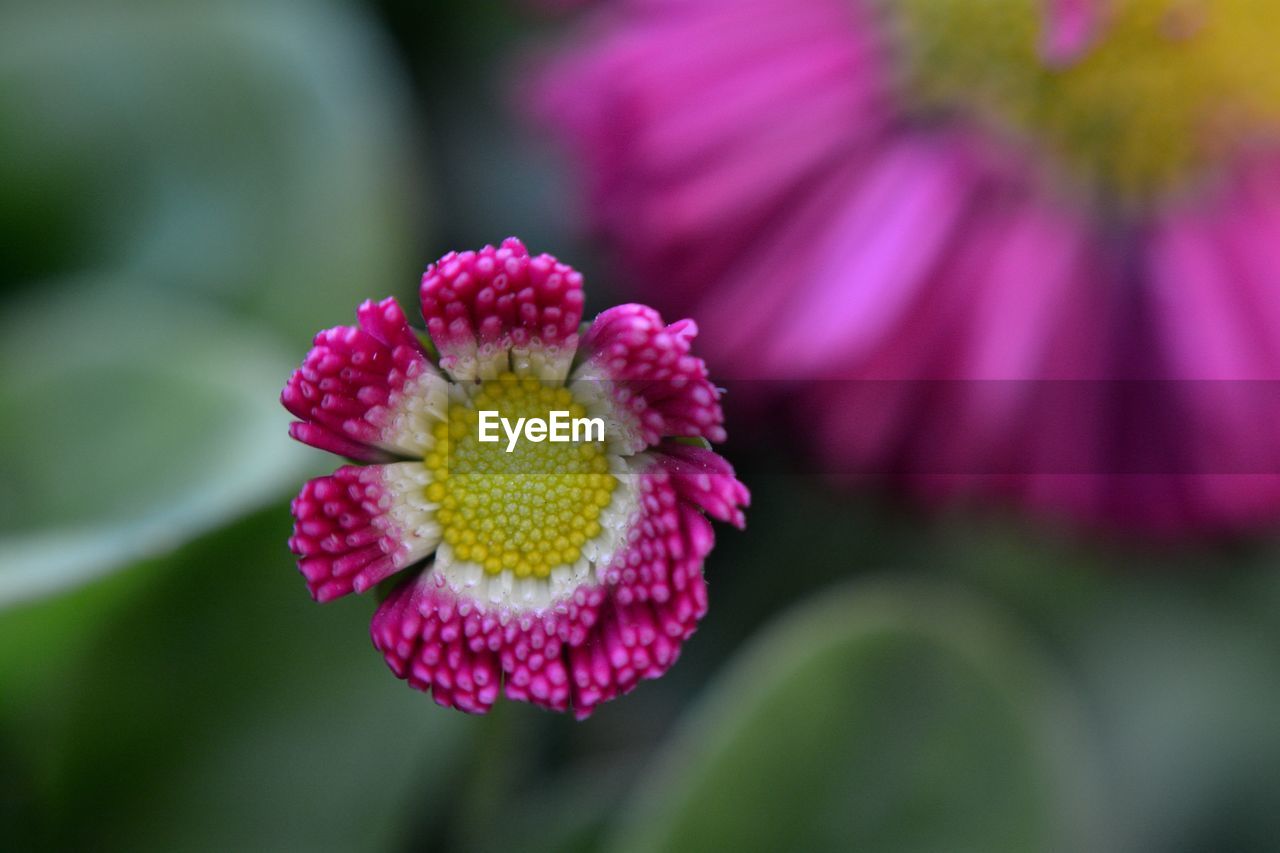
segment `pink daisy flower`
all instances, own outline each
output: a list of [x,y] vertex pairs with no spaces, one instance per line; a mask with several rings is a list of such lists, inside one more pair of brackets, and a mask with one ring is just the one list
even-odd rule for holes
[[1280,35],[1280,5],[1258,0],[740,0],[611,0],[542,75],[533,94],[539,112],[574,148],[587,186],[590,217],[667,309],[699,311],[709,358],[730,378],[786,380],[829,471],[892,476],[928,497],[996,496],[1065,516],[1159,534],[1273,523],[1280,513],[1276,396],[1265,383],[1280,378],[1280,85],[1273,44]]
[[[292,505],[296,525],[290,544],[313,598],[322,603],[402,576],[375,612],[372,639],[394,673],[443,705],[484,714],[501,694],[585,718],[601,703],[667,671],[708,607],[702,565],[715,540],[707,515],[742,527],[748,494],[727,462],[706,445],[724,439],[719,394],[690,348],[698,329],[690,319],[667,325],[651,308],[627,304],[607,310],[582,332],[582,276],[550,255],[530,256],[519,240],[507,239],[500,247],[447,255],[425,270],[420,292],[427,337],[410,327],[396,300],[368,301],[357,310],[358,326],[324,330],[283,391],[282,402],[298,419],[290,433],[301,442],[364,462],[308,482]],[[553,432],[526,427],[521,440],[504,433],[494,442],[495,419],[551,422]],[[556,441],[555,413],[570,416],[575,428]]]

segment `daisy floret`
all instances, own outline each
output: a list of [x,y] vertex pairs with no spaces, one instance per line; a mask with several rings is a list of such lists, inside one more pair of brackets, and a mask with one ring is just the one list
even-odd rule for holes
[[483,714],[500,695],[587,717],[597,705],[667,671],[707,608],[703,563],[715,540],[707,516],[742,527],[749,493],[710,444],[725,439],[718,390],[690,349],[697,329],[691,320],[666,325],[654,310],[638,305],[615,306],[582,331],[582,275],[549,255],[531,256],[518,240],[508,238],[500,247],[447,255],[426,270],[420,292],[426,337],[412,329],[395,299],[364,303],[357,312],[358,326],[325,330],[283,391],[282,402],[298,419],[290,433],[300,441],[370,465],[349,465],[307,483],[292,505],[296,524],[290,543],[312,596],[322,603],[402,575],[373,616],[372,639],[394,673],[444,705]]

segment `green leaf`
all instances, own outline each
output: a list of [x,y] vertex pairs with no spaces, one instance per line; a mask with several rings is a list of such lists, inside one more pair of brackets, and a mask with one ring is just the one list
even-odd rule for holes
[[[0,35],[0,228],[13,237],[0,247],[0,280],[27,300],[2,304],[0,368],[0,605],[68,587],[143,556],[157,554],[291,489],[307,458],[287,441],[278,391],[317,329],[349,322],[359,301],[411,286],[418,263],[405,257],[418,196],[409,161],[401,85],[371,27],[357,13],[337,4],[217,0],[175,4],[143,0],[6,4]],[[272,333],[290,341],[286,350],[275,349]]]
[[681,726],[641,786],[616,835],[614,849],[630,851],[737,850],[1017,851],[1102,849],[1099,791],[1087,743],[1067,692],[1021,636],[983,608],[949,588],[909,583],[861,583],[831,592],[792,613],[743,652]]
[[[15,696],[4,679],[15,671],[0,654],[0,746],[10,743],[37,807],[18,810],[18,849],[355,851],[393,849],[414,831],[439,819],[474,719],[436,705],[392,676],[367,638],[374,603],[365,596],[321,606],[310,600],[285,546],[291,518],[280,506],[210,535],[166,558],[131,570],[109,581],[132,577],[133,592],[96,618],[92,634],[75,655],[31,660],[32,667],[56,667],[37,689],[29,684]],[[24,635],[42,620],[57,625],[77,598],[83,604],[94,587],[17,612]],[[19,649],[22,639],[0,622],[0,647]]]
[[116,281],[125,286],[200,293],[238,311],[250,312],[303,345],[318,329],[347,321],[360,300],[412,288],[419,262],[408,256],[414,207],[422,207],[423,187],[410,165],[402,83],[383,57],[387,53],[363,18],[337,4],[206,0],[176,4],[141,0],[55,2],[8,7],[0,37],[0,220],[36,241],[50,230],[58,243],[31,248],[16,242],[4,250],[1,276],[15,270],[29,277],[83,270],[128,270]]
[[0,606],[65,588],[138,558],[164,553],[193,536],[286,494],[318,459],[287,438],[288,415],[278,403],[279,390],[295,361],[259,333],[213,309],[188,300],[131,294],[128,289],[95,283],[92,287],[53,288],[54,296],[27,299],[9,306],[0,320],[0,363],[8,366],[0,379]]
[[1139,573],[1117,577],[1086,618],[1073,625],[1070,638],[1082,681],[1089,691],[1098,727],[1105,739],[1107,764],[1124,807],[1124,834],[1131,849],[1162,851],[1231,850],[1273,850],[1280,833],[1280,816],[1275,807],[1280,786],[1280,683],[1275,676],[1279,640],[1275,620],[1280,595],[1274,585],[1274,552],[1266,575],[1253,575],[1238,563],[1229,570],[1197,575]]

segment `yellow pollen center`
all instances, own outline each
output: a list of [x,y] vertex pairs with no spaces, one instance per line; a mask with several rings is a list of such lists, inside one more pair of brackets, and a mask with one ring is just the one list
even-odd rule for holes
[[1272,0],[1103,0],[1095,37],[1078,54],[1055,66],[1044,58],[1039,47],[1046,23],[1046,0],[896,0],[908,64],[906,81],[909,94],[926,113],[960,107],[1030,136],[1075,174],[1104,183],[1122,195],[1140,197],[1171,186],[1218,163],[1249,140],[1271,137],[1280,127],[1280,65],[1276,61],[1280,24],[1280,4]]
[[517,441],[509,453],[507,435],[494,442],[479,441],[479,411],[494,411],[514,425],[518,418],[549,418],[551,411],[566,411],[575,419],[587,414],[567,388],[549,386],[538,379],[505,374],[483,382],[467,403],[450,404],[447,421],[434,425],[435,448],[423,460],[433,479],[426,489],[426,499],[439,505],[436,514],[443,537],[458,559],[479,564],[489,575],[509,571],[519,578],[548,578],[555,567],[577,563],[586,544],[601,534],[600,516],[611,501],[617,480],[611,472],[603,441]]

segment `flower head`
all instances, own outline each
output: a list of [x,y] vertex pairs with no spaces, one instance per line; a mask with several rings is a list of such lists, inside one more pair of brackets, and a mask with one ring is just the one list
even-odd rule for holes
[[283,391],[283,404],[297,417],[290,434],[305,443],[365,462],[308,482],[292,505],[296,524],[290,544],[312,595],[320,602],[369,589],[398,573],[403,576],[373,616],[372,639],[395,674],[447,706],[482,714],[501,695],[586,717],[599,704],[669,669],[708,606],[701,566],[714,541],[706,515],[741,526],[748,494],[725,461],[706,445],[724,438],[718,392],[690,348],[697,329],[690,320],[668,325],[644,305],[622,305],[604,312],[582,333],[582,276],[550,255],[530,256],[518,239],[497,247],[448,255],[426,269],[420,290],[427,340],[411,328],[395,299],[365,303],[357,310],[358,326],[325,330]]
[[997,496],[1088,521],[1163,534],[1254,525],[1280,518],[1280,441],[1259,426],[1280,414],[1262,381],[1280,380],[1280,265],[1280,74],[1273,59],[1280,7],[1255,0],[766,0],[611,0],[548,66],[531,93],[539,114],[573,147],[590,196],[590,217],[663,306],[704,318],[703,346],[726,378],[788,379],[829,469],[847,474],[889,473],[929,497]]

